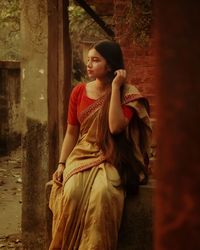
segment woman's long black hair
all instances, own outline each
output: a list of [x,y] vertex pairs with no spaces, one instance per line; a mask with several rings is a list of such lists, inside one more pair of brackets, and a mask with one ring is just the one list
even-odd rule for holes
[[[131,193],[133,194],[137,193],[140,180],[139,175],[143,166],[136,158],[134,154],[133,145],[131,139],[127,137],[127,133],[124,131],[118,134],[114,135],[110,133],[108,120],[109,108],[111,93],[111,87],[105,98],[99,117],[99,120],[97,132],[97,141],[100,147],[106,156],[107,160],[117,168],[121,178],[123,188],[125,189],[127,193]],[[124,69],[124,65],[123,56],[121,49],[118,43],[111,41],[102,41],[94,45],[93,47],[100,55],[104,57],[111,70],[108,76],[110,80],[110,87],[115,75],[115,71],[119,69]]]

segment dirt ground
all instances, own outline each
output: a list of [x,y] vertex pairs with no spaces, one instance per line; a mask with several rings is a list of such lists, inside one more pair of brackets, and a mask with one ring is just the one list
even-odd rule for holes
[[8,156],[0,157],[0,249],[14,249],[19,250],[23,249],[21,241],[21,215],[22,199],[21,195],[22,187],[21,164],[21,149],[19,148],[12,152]]

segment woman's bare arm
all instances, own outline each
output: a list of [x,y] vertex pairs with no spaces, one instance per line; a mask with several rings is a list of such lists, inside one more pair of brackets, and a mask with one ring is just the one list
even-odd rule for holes
[[57,169],[53,175],[53,180],[56,181],[62,182],[63,176],[63,172],[65,167],[65,163],[70,153],[71,153],[77,142],[79,134],[79,126],[75,126],[68,124],[65,136],[63,142],[61,150],[61,152],[59,160],[62,164],[59,164]]
[[68,124],[65,136],[63,142],[60,155],[59,162],[65,162],[67,158],[73,149],[77,142],[79,134],[79,126],[75,126]]

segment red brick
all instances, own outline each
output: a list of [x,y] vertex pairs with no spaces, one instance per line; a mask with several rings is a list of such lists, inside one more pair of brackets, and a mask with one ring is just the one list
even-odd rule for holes
[[[131,0],[122,1],[120,0],[114,0],[114,16],[113,20],[115,23],[115,32],[117,40],[121,45],[125,61],[125,65],[127,70],[127,81],[134,85],[145,95],[147,95],[151,105],[153,108],[156,102],[155,99],[155,79],[157,63],[155,53],[156,55],[156,40],[153,36],[150,38],[148,47],[144,48],[134,43],[131,37],[129,25],[126,24],[123,17],[126,13],[126,9],[130,6]],[[154,118],[156,115],[156,110],[154,107],[152,114]]]

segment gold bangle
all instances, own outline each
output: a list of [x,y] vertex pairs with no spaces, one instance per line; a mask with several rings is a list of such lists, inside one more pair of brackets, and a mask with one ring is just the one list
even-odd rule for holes
[[65,165],[65,162],[59,162],[58,165]]

